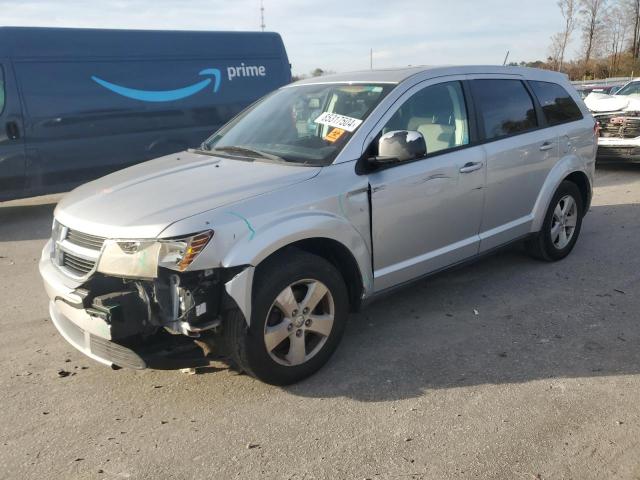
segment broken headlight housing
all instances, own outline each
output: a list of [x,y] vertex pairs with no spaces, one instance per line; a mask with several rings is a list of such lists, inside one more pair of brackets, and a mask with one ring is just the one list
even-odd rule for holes
[[167,268],[180,271],[186,270],[205,247],[213,236],[213,231],[209,230],[185,238],[161,240],[159,242],[161,245],[159,253],[158,265]]
[[110,275],[133,278],[153,278],[157,277],[158,266],[182,272],[186,270],[205,247],[213,236],[213,231],[207,230],[190,236],[170,239],[148,240],[106,240],[100,259],[97,270],[102,273]]

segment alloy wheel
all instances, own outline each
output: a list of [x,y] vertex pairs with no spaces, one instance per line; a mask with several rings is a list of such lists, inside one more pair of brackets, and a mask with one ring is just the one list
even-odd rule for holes
[[551,239],[554,247],[560,250],[564,249],[571,241],[573,237],[577,223],[577,217],[578,211],[575,199],[570,195],[564,195],[559,201],[554,210],[551,225]]
[[323,347],[332,331],[335,313],[335,307],[333,298],[329,290],[322,282],[312,279],[304,279],[293,283],[286,287],[276,298],[269,310],[264,330],[264,341],[267,351],[273,360],[282,365],[291,366],[301,365],[316,355]]

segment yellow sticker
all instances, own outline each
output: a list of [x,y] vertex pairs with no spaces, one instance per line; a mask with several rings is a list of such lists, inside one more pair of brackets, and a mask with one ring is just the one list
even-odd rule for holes
[[330,142],[332,143],[338,140],[345,132],[345,130],[338,128],[333,128],[324,138],[325,140]]

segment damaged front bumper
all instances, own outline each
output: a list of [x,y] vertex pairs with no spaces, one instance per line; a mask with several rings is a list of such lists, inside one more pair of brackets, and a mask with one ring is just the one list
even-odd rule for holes
[[220,354],[220,341],[224,314],[227,310],[238,308],[246,315],[250,315],[245,302],[248,294],[250,303],[250,283],[254,268],[249,266],[181,273],[159,268],[157,277],[150,279],[122,278],[96,273],[86,280],[77,280],[64,275],[53,262],[51,256],[51,241],[44,249],[38,266],[50,301],[49,311],[52,322],[63,337],[77,349],[94,360],[111,367],[146,368],[183,368],[209,364],[209,353],[216,348]]
[[600,136],[598,139],[598,146],[597,159],[599,163],[640,163],[640,116],[635,112],[623,112],[618,112],[602,114],[596,114],[595,117],[599,125]]
[[621,138],[610,138],[600,137],[598,143],[597,159],[599,163],[640,163],[640,137],[631,139]]

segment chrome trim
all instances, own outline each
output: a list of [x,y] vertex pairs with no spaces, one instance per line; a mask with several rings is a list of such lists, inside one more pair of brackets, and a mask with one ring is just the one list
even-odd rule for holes
[[[104,237],[100,251],[73,243],[67,238],[71,229],[59,223],[58,238],[52,238],[55,245],[51,253],[52,261],[56,268],[66,276],[77,281],[84,281],[90,278],[96,271],[98,267],[99,260],[105,247],[106,239]],[[93,266],[85,275],[79,275],[64,265],[64,253],[69,254],[89,262],[93,262]],[[78,231],[78,234],[96,236]]]

